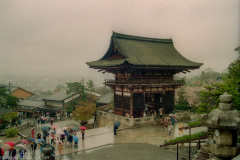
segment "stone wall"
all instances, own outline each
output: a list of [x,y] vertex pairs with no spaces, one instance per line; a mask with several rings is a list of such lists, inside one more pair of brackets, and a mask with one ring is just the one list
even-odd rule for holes
[[112,113],[101,111],[97,111],[97,116],[95,128],[96,127],[110,126],[112,125],[117,121],[119,121],[121,124],[120,128],[125,127],[133,127],[145,125],[152,125],[156,123],[159,123],[159,119],[158,121],[155,121],[153,116],[149,117],[133,118],[134,117],[129,118],[122,116],[117,115]]

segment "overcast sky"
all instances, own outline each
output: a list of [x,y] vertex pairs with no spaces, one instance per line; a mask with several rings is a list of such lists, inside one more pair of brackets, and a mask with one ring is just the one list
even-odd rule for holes
[[240,0],[149,0],[30,0],[0,0],[0,75],[10,74],[27,75],[49,75],[60,76],[77,74],[82,76],[101,77],[102,73],[88,67],[85,62],[97,60],[103,56],[107,50],[110,42],[110,38],[113,31],[125,34],[158,38],[172,38],[176,49],[184,56],[193,61],[204,63],[203,68],[210,67],[219,72],[226,68],[237,57],[237,53],[233,50],[240,44]]

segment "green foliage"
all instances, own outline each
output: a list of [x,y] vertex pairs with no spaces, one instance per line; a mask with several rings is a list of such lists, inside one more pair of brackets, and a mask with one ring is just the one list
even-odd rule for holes
[[10,121],[14,119],[15,118],[17,118],[18,112],[10,112],[6,114],[3,116],[4,121],[5,120],[6,121]]
[[72,103],[69,103],[66,110],[67,113],[71,113],[77,108],[75,107],[78,103],[78,101],[77,100],[73,100]]
[[201,125],[202,121],[202,119],[198,119],[197,121],[190,122],[188,123],[188,127],[198,126]]
[[74,82],[72,83],[66,83],[67,87],[66,94],[80,94],[81,101],[85,101],[87,99],[87,95],[85,91],[85,87],[83,83],[81,82]]
[[7,105],[11,107],[15,107],[19,101],[20,100],[16,97],[12,96],[7,93],[7,89],[3,88],[0,88],[0,104],[2,104]]
[[187,98],[185,89],[182,87],[179,88],[178,96],[178,100],[176,102],[175,109],[182,110],[190,109],[190,108]]
[[89,103],[84,102],[80,102],[78,106],[77,105],[76,110],[73,111],[73,114],[74,120],[78,121],[81,120],[81,122],[87,121],[88,120],[92,118],[95,113],[96,109],[96,104],[92,102],[87,102]]
[[18,129],[16,128],[11,128],[7,130],[6,131],[6,136],[9,137],[13,137],[17,135],[18,133]]
[[93,81],[94,80],[88,80],[87,85],[87,89],[92,92],[93,92],[95,85]]
[[225,92],[224,88],[224,84],[222,83],[214,83],[214,84],[207,86],[205,86],[205,90],[201,91],[200,94],[199,98],[200,102],[199,107],[198,105],[197,112],[200,113],[207,113],[214,109],[216,109],[218,106],[219,100],[219,96]]
[[201,132],[200,132],[190,135],[185,135],[181,137],[177,137],[174,139],[169,140],[164,142],[164,144],[179,143],[191,140],[200,138],[208,136],[207,135],[207,133],[203,131]]

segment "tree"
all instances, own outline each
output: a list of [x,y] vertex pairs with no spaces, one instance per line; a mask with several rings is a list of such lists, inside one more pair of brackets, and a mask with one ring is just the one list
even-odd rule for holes
[[178,93],[178,100],[176,102],[175,109],[183,110],[188,109],[190,108],[187,98],[185,89],[182,87],[180,87]]
[[14,111],[14,107],[17,106],[18,101],[19,103],[19,98],[13,96],[8,94],[6,89],[4,88],[0,88],[0,103],[3,107],[4,105],[7,106],[5,105],[10,106]]
[[87,97],[87,95],[85,91],[85,87],[83,83],[81,82],[74,82],[72,83],[67,83],[66,82],[67,86],[66,94],[79,94],[80,96],[81,101],[85,101]]
[[85,122],[90,119],[94,117],[93,116],[95,113],[96,108],[96,104],[93,102],[87,102],[81,101],[77,107],[76,105],[76,110],[73,111],[73,114],[74,120],[79,121],[80,119],[81,123],[84,122]]
[[235,109],[240,110],[240,59],[238,59],[236,60],[230,64],[228,68],[229,72],[227,79],[225,81],[226,87],[225,85],[225,90],[230,93],[233,97],[233,102]]
[[219,96],[221,95],[225,92],[224,87],[225,84],[223,83],[214,83],[211,85],[203,87],[206,89],[202,91],[201,90],[199,98],[200,102],[199,107],[198,105],[197,112],[200,113],[207,113],[211,111],[212,110],[217,108],[219,103]]
[[6,114],[3,116],[3,118],[5,121],[9,121],[10,122],[10,126],[11,126],[12,120],[18,117],[18,112],[10,112]]

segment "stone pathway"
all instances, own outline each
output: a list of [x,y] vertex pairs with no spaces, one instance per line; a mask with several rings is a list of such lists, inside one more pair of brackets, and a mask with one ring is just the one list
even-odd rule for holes
[[[175,137],[179,135],[178,126],[179,124],[177,123],[173,132],[170,137],[168,132],[163,126],[147,126],[139,128],[131,129],[126,129],[126,128],[118,130],[116,135],[113,134],[113,127],[111,126],[92,129],[87,129],[85,132],[85,140],[81,140],[81,134],[79,131],[76,136],[79,138],[78,146],[67,146],[67,143],[64,143],[64,146],[61,155],[59,155],[57,147],[54,143],[55,149],[56,147],[55,153],[59,160],[60,159],[68,160],[75,159],[124,159],[138,159],[142,157],[146,159],[155,159],[157,157],[163,157],[160,155],[166,155],[170,160],[171,156],[176,158],[176,153],[173,153],[159,147],[159,145],[164,143],[164,141]],[[54,122],[53,126],[54,124],[60,127],[71,126],[78,127],[81,125],[77,122],[72,120],[68,120],[66,121],[62,121]],[[21,132],[27,134],[31,134],[30,128],[27,128]],[[50,126],[49,122],[48,124],[37,125],[36,130],[37,132],[43,125]],[[4,143],[9,141],[16,142],[16,140],[7,138],[8,139],[2,139]],[[37,149],[35,159],[39,159],[40,155],[39,149]],[[28,158],[32,158],[31,154],[28,154]],[[188,134],[188,131],[184,131],[184,134]],[[140,153],[141,157],[137,157]],[[201,130],[200,128],[195,130]],[[167,158],[162,160],[168,160]],[[102,155],[104,152],[105,156]],[[161,160],[162,159],[158,158],[157,159]]]

